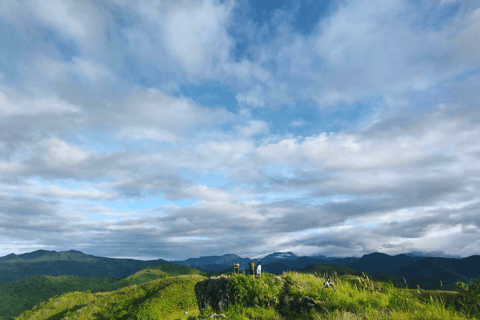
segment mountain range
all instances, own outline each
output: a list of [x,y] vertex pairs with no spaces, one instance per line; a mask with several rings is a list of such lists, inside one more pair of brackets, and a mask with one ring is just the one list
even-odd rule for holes
[[[425,289],[435,289],[444,285],[452,287],[458,281],[467,282],[480,276],[480,256],[476,255],[465,258],[451,258],[423,256],[417,253],[411,254],[401,254],[393,256],[378,252],[367,254],[360,258],[353,257],[337,258],[322,256],[298,256],[291,252],[275,252],[261,258],[262,270],[269,273],[280,274],[285,271],[302,270],[317,265],[332,265],[348,267],[358,272],[363,272],[372,277],[388,279],[397,284],[404,282],[410,286],[421,283]],[[166,264],[186,266],[205,272],[230,272],[234,263],[240,263],[240,270],[249,271],[248,263],[253,260],[257,265],[257,259],[243,258],[234,254],[227,254],[219,256],[206,256],[198,258],[190,258],[183,261],[168,261],[160,259],[147,261],[98,257],[72,250],[62,252],[40,250],[19,255],[11,254],[0,258],[0,283],[16,280],[30,275],[73,275],[83,277],[102,277],[123,278],[133,273],[151,266]]]
[[150,266],[169,264],[170,262],[161,259],[148,261],[142,261],[130,259],[119,259],[99,257],[85,254],[79,251],[73,250],[62,252],[39,250],[32,252],[18,255],[10,254],[0,258],[0,284],[22,278],[31,275],[47,275],[51,276],[72,275],[83,277],[104,277],[121,278],[125,277]]
[[[480,276],[480,256],[476,255],[465,258],[439,257],[433,257],[427,253],[417,252],[392,256],[377,252],[365,255],[360,258],[351,257],[343,258],[335,258],[323,256],[300,257],[290,252],[276,252],[261,258],[262,270],[271,273],[280,274],[285,271],[303,270],[316,265],[333,265],[349,267],[358,272],[363,272],[375,278],[390,280],[397,285],[405,283],[411,287],[419,285],[426,289],[445,289],[445,287],[454,288],[457,281],[467,282]],[[206,256],[198,258],[191,258],[184,261],[171,261],[177,264],[184,265],[207,272],[220,271],[227,271],[231,269],[234,263],[240,263],[240,270],[244,269],[248,272],[248,263],[253,260],[257,264],[257,259],[244,258],[231,254],[220,256]]]

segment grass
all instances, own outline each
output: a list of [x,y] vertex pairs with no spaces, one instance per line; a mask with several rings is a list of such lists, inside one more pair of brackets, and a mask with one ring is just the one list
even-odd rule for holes
[[198,312],[196,298],[193,290],[194,286],[204,276],[198,275],[184,275],[150,281],[141,285],[134,285],[114,291],[93,293],[89,292],[74,292],[65,294],[61,296],[52,298],[47,302],[42,303],[23,313],[17,318],[18,320],[29,319],[35,320],[46,319],[52,320],[61,319],[167,319],[173,314],[184,314],[184,310],[189,310],[193,313]]
[[[325,278],[317,274],[309,274],[294,272],[285,273],[280,277],[266,273],[259,279],[241,275],[232,278],[228,285],[237,297],[234,304],[224,311],[228,319],[396,319],[437,320],[444,319],[476,319],[468,315],[464,308],[458,308],[459,294],[455,292],[441,291],[428,291],[420,289],[403,289],[395,287],[392,283],[386,283],[372,280],[365,276],[356,276],[350,275],[329,277],[335,285],[334,289],[325,289],[323,285]],[[309,297],[311,302],[316,305],[313,309],[301,307],[304,297]]]
[[41,302],[47,301],[51,298],[68,292],[83,291],[99,292],[114,291],[126,287],[134,285],[140,285],[147,282],[158,279],[181,275],[186,275],[203,274],[199,271],[185,266],[180,266],[169,264],[162,264],[164,265],[152,266],[147,268],[122,279],[115,279],[110,277],[96,278],[86,278],[74,276],[39,276],[41,275],[30,276],[0,285],[0,319],[7,319],[17,316],[22,312],[30,309]]
[[[336,288],[325,289],[323,285],[325,278],[312,269],[313,273],[288,272],[280,276],[264,273],[261,278],[239,275],[230,277],[227,286],[234,299],[227,309],[216,313],[224,313],[228,319],[260,319],[264,320],[303,319],[390,319],[403,320],[478,319],[478,308],[471,304],[478,304],[480,279],[470,285],[458,284],[463,291],[457,292],[436,290],[406,289],[396,287],[392,284],[373,280],[366,276],[345,275],[339,276],[334,273],[328,276]],[[180,319],[194,320],[209,317],[213,310],[203,310],[201,314],[198,309],[194,289],[195,284],[205,276],[198,274],[165,276],[165,271],[160,267],[143,270],[122,280],[127,287],[119,288],[109,292],[73,292],[54,297],[21,314],[17,320],[32,319],[165,319],[169,320]],[[108,282],[105,288],[112,285]],[[197,271],[187,271],[193,274]]]

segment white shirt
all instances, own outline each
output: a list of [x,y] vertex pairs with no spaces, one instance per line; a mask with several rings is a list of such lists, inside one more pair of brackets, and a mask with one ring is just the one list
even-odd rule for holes
[[260,276],[261,272],[261,265],[258,265],[257,268],[257,274],[259,274]]

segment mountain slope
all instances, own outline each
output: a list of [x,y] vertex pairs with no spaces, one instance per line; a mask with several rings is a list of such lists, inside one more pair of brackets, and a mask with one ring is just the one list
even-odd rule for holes
[[480,270],[478,267],[480,264],[479,256],[473,256],[468,258],[462,259],[436,258],[425,258],[420,261],[411,264],[398,269],[393,273],[394,275],[412,279],[419,278],[433,278],[447,282],[458,282],[456,281],[468,282],[472,279],[476,278],[480,276]]
[[423,257],[411,257],[403,254],[395,256],[391,256],[381,253],[376,252],[374,253],[365,255],[359,259],[349,264],[348,266],[358,271],[363,271],[371,275],[378,275],[384,273],[392,273],[401,268],[410,264],[424,259]]
[[197,303],[194,291],[194,285],[204,276],[198,275],[186,275],[182,276],[172,277],[150,281],[141,285],[135,285],[123,288],[115,291],[94,293],[86,292],[74,292],[65,294],[38,305],[32,309],[21,314],[17,319],[60,319],[67,316],[71,319],[164,319],[184,310],[198,311]]
[[99,278],[85,278],[74,276],[61,276],[57,277],[37,275],[30,276],[0,285],[0,319],[3,317],[17,316],[22,312],[31,308],[38,303],[45,301],[54,296],[70,292],[91,290],[93,292],[114,291],[132,285],[139,285],[156,279],[182,275],[191,275],[200,274],[200,271],[191,268],[186,266],[180,266],[173,264],[163,264],[165,265],[152,266],[140,271],[120,280],[109,277]]
[[115,279],[109,277],[99,278],[84,278],[73,276],[61,276],[57,277],[36,275],[32,275],[25,278],[3,284],[0,285],[0,320],[3,316],[6,320],[10,317],[18,316],[22,312],[31,308],[40,302],[45,301],[54,296],[74,291],[99,290],[103,287],[114,283]]
[[242,258],[237,255],[233,254],[227,254],[220,256],[203,256],[199,258],[190,258],[184,261],[171,261],[180,265],[186,265],[192,267],[204,266],[208,265],[215,266],[224,266],[221,268],[225,269],[225,267],[233,267],[233,263],[247,264],[252,260],[248,258]]
[[0,258],[0,284],[22,278],[31,275],[48,275],[52,276],[69,275],[73,275],[83,277],[104,277],[123,278],[137,271],[147,268],[148,266],[166,264],[170,262],[161,259],[148,261],[140,261],[129,259],[118,259],[98,257],[84,254],[78,251],[57,252],[53,251],[38,250],[34,252],[18,255],[10,255]]

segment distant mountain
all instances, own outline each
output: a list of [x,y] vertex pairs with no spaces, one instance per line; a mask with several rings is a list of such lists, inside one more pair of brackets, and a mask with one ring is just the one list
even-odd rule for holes
[[403,267],[395,271],[393,275],[404,277],[408,279],[425,278],[432,278],[441,280],[444,282],[454,282],[459,281],[466,282],[470,281],[464,276],[454,269],[448,267],[444,265],[436,259],[440,258],[426,258],[411,264]]
[[374,252],[376,253],[367,254],[349,264],[348,266],[354,269],[359,271],[363,271],[371,275],[377,275],[385,273],[392,273],[401,268],[417,261],[425,259],[421,257],[412,257],[402,254],[394,256],[390,256],[386,254],[382,253]]
[[[264,271],[277,274],[280,274],[284,271],[288,271],[299,270],[312,265],[335,265],[348,266],[359,258],[331,258],[323,256],[318,256],[308,257],[306,256],[300,257],[291,252],[275,252],[260,259]],[[232,269],[234,263],[239,263],[241,271],[244,267],[248,273],[249,266],[249,262],[254,261],[256,265],[258,259],[242,258],[234,254],[226,254],[222,256],[205,256],[198,258],[191,258],[184,261],[171,261],[176,264],[189,266],[205,272],[215,272]]]
[[432,257],[451,258],[460,259],[460,256],[456,256],[444,254],[445,253],[437,251],[429,252],[416,251],[414,252],[406,253],[405,255],[413,257]]
[[394,284],[403,286],[404,278],[408,280],[406,284],[410,287],[414,287],[418,284],[425,289],[443,289],[447,288],[451,289],[456,287],[455,282],[460,281],[468,283],[471,280],[480,277],[480,256],[473,256],[461,259],[436,257],[432,258],[402,254],[394,256],[390,256],[382,253],[373,253],[364,256],[350,264],[350,267],[373,276],[378,279],[391,279]]
[[278,262],[290,260],[295,260],[299,258],[298,256],[291,252],[275,252],[273,253],[268,255],[262,258],[261,261],[262,264],[266,264],[276,262]]
[[171,261],[174,263],[181,265],[186,265],[192,267],[211,266],[214,268],[211,270],[220,270],[218,266],[222,266],[223,270],[226,267],[233,267],[233,263],[247,264],[252,260],[248,258],[242,258],[237,255],[233,254],[226,254],[221,256],[203,256],[199,258],[190,258],[184,261]]
[[147,261],[141,261],[130,259],[118,259],[98,257],[85,254],[81,252],[72,250],[70,251],[60,252],[41,250],[19,255],[11,254],[0,258],[0,283],[12,281],[31,275],[48,275],[52,276],[69,275],[73,275],[83,277],[105,277],[122,278],[151,266],[171,263],[162,259]]
[[72,250],[68,251],[61,252],[42,250],[38,250],[33,252],[17,255],[13,254],[13,253],[3,257],[0,257],[0,263],[5,262],[12,262],[16,263],[23,262],[30,262],[53,261],[76,261],[91,262],[96,261],[100,258],[98,257],[87,255],[79,251]]
[[458,281],[467,282],[471,279],[480,277],[480,256],[472,256],[470,257],[461,259],[441,258],[424,258],[421,260],[398,269],[393,273],[394,275],[412,279],[421,277],[424,278],[433,278],[447,282],[454,282]]

